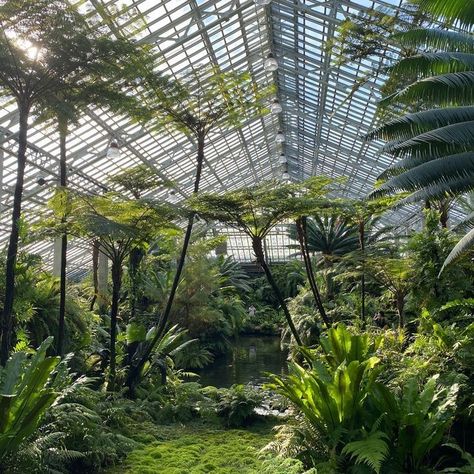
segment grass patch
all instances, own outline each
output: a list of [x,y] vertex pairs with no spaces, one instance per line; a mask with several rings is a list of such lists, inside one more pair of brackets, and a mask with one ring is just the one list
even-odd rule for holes
[[172,429],[167,430],[168,439],[161,441],[155,441],[142,448],[132,451],[123,464],[109,471],[110,474],[156,474],[157,472],[165,474],[206,474],[210,473],[227,474],[237,473],[244,474],[256,474],[262,472],[262,460],[258,458],[258,451],[272,439],[272,424],[258,424],[248,429],[221,429],[192,424],[184,426],[175,424]]

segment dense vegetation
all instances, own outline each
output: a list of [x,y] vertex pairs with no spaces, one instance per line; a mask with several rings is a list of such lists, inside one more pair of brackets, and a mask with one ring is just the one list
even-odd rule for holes
[[[365,201],[336,198],[341,183],[319,175],[297,183],[272,181],[222,193],[202,193],[200,184],[210,130],[239,128],[245,119],[262,115],[269,90],[258,90],[248,75],[201,68],[178,81],[157,73],[151,52],[129,41],[108,39],[74,9],[59,0],[26,2],[0,1],[0,19],[7,32],[0,40],[0,87],[19,104],[18,169],[9,243],[2,255],[0,405],[0,471],[11,474],[108,472],[221,473],[473,473],[474,289],[472,190],[474,6],[468,1],[418,0],[401,17],[390,11],[368,11],[361,17],[349,18],[340,26],[339,62],[380,55],[379,42],[384,41],[400,51],[400,57],[387,68],[379,126],[365,138],[388,140],[385,150],[397,158]],[[107,97],[106,105],[146,125],[185,133],[197,141],[193,195],[178,204],[154,200],[156,193],[175,186],[144,165],[111,175],[108,192],[98,196],[67,188],[67,128],[89,104],[103,105],[99,98]],[[275,335],[288,353],[288,373],[269,375],[266,386],[236,385],[224,388],[201,385],[195,371],[208,369],[214,361],[234,350],[236,339],[245,334]],[[21,219],[26,145],[30,114],[57,126],[61,137],[62,180],[36,226]],[[217,234],[215,222],[240,230],[250,239],[259,276],[250,277],[225,250],[225,236]],[[271,265],[265,255],[265,239],[276,225],[286,225],[293,259]],[[74,280],[66,278],[67,244],[73,238],[91,250],[92,269]],[[60,274],[50,274],[40,257],[27,252],[29,242],[60,238]],[[420,226],[404,232],[387,225],[386,213],[419,202]],[[466,220],[450,227],[451,206],[467,207]],[[21,48],[27,38],[40,46],[41,53],[32,58]],[[382,20],[383,28],[373,28],[374,20]],[[111,271],[102,271],[105,256]]]

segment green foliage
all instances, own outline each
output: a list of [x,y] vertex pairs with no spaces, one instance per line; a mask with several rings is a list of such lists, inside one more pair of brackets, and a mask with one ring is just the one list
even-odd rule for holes
[[139,69],[141,76],[141,80],[138,87],[144,104],[138,112],[138,117],[151,123],[156,127],[170,127],[178,130],[188,135],[193,135],[202,139],[215,127],[228,128],[239,127],[245,120],[262,114],[265,110],[261,101],[272,92],[272,88],[257,88],[249,73],[245,72],[222,71],[219,67],[215,66],[198,68],[185,72],[179,81],[172,81],[168,78],[157,74],[151,63],[143,63]]
[[46,352],[52,341],[52,337],[43,342],[34,355],[28,361],[26,352],[15,352],[0,371],[0,402],[2,417],[0,425],[0,460],[9,454],[18,450],[22,442],[34,432],[45,412],[56,400],[58,394],[51,385],[53,371],[59,362],[59,357],[46,357]]
[[356,421],[363,419],[363,407],[366,399],[369,394],[377,373],[374,369],[380,360],[376,357],[371,355],[373,348],[369,343],[368,338],[358,335],[351,335],[343,325],[339,324],[336,328],[331,328],[328,332],[328,338],[321,338],[321,344],[325,353],[326,366],[315,359],[313,363],[313,369],[307,370],[295,363],[290,363],[290,372],[288,376],[283,378],[274,376],[271,388],[290,400],[297,409],[301,411],[306,420],[322,435],[330,450],[335,450],[341,442],[345,432],[353,426]]
[[259,406],[262,401],[262,397],[258,390],[250,386],[238,385],[234,385],[228,389],[220,389],[218,397],[218,414],[226,420],[226,426],[233,427],[245,426],[255,415],[254,409]]
[[116,174],[109,179],[113,185],[117,185],[130,193],[133,198],[140,199],[143,194],[147,194],[161,187],[170,187],[172,183],[161,180],[157,175],[155,170],[144,164],[132,168],[128,168],[121,172]]
[[[439,275],[445,259],[449,253],[456,239],[448,230],[439,228],[439,215],[434,211],[426,210],[425,215],[425,226],[422,232],[416,234],[410,239],[409,246],[413,262],[412,281],[412,303],[415,308],[426,308],[432,312],[449,301],[469,296],[469,290],[472,286],[472,271],[467,259],[460,261],[456,267],[448,267]],[[448,316],[444,313],[443,317]]]
[[[290,374],[286,377],[273,377],[272,388],[290,400],[296,410],[297,415],[293,422],[279,432],[280,439],[272,448],[303,460],[307,466],[318,467],[332,463],[333,472],[393,472],[423,472],[424,468],[436,464],[431,454],[439,448],[454,420],[460,386],[455,379],[448,382],[450,387],[439,384],[439,375],[432,376],[424,384],[417,373],[402,382],[398,380],[393,381],[394,389],[379,381],[384,378],[380,362],[389,356],[388,349],[400,352],[403,341],[373,335],[369,333],[359,334],[349,332],[342,324],[328,330],[328,335],[321,337],[322,356],[313,355],[312,368],[306,369],[294,363],[290,364]],[[450,343],[439,327],[437,331],[443,345]]]
[[353,441],[345,445],[342,451],[342,454],[348,454],[351,458],[356,460],[356,464],[366,464],[377,474],[379,474],[384,460],[386,459],[389,453],[389,447],[386,441],[388,437],[386,434],[380,431],[376,431],[369,434],[365,439],[358,441]]

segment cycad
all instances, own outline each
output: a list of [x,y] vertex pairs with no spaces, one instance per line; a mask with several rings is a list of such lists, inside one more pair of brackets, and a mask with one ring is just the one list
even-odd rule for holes
[[[420,7],[432,14],[439,15],[439,20],[462,27],[462,31],[446,31],[438,28],[416,29],[395,35],[395,39],[400,45],[415,48],[418,53],[397,62],[390,70],[392,78],[414,78],[409,84],[400,83],[400,89],[382,100],[382,105],[400,108],[415,108],[416,112],[389,121],[367,135],[369,139],[381,138],[388,141],[384,150],[401,159],[384,172],[381,178],[385,181],[372,193],[373,197],[406,192],[410,193],[399,204],[403,205],[417,201],[437,200],[462,194],[474,189],[474,79],[474,38],[471,27],[474,23],[474,5],[464,0],[443,1],[439,0],[419,0]],[[474,241],[474,235],[464,240],[454,251],[447,263]]]

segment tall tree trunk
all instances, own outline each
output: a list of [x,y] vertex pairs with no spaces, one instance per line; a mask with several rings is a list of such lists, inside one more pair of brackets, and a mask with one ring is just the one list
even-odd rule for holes
[[366,323],[366,315],[365,300],[366,296],[365,285],[365,223],[363,220],[359,222],[358,231],[359,229],[359,242],[361,253],[361,265],[362,269],[361,278],[361,320],[364,327]]
[[306,271],[311,290],[319,312],[325,324],[328,328],[332,325],[325,311],[320,294],[315,278],[310,255],[308,248],[306,224],[306,217],[304,216],[299,218],[295,221],[298,239],[305,266]]
[[91,301],[89,311],[93,311],[95,303],[98,297],[99,289],[98,275],[99,255],[99,247],[100,243],[98,241],[94,241],[92,245],[92,261],[93,283],[94,293],[93,297]]
[[[65,321],[66,301],[66,276],[67,254],[67,234],[65,231],[61,238],[60,267],[60,292],[59,313],[58,328],[57,353],[62,359],[64,356]],[[62,191],[65,192],[67,185],[66,147],[67,129],[67,122],[62,122],[60,119],[59,126],[60,152],[60,186],[62,187]],[[64,226],[66,222],[66,210],[65,208],[62,220]]]
[[[150,344],[147,345],[137,364],[131,367],[127,379],[127,385],[132,392],[135,384],[144,365],[149,358],[155,346],[161,337],[169,319],[176,292],[179,284],[186,257],[187,251],[191,237],[195,214],[193,211],[189,217],[181,251],[177,266],[175,275],[165,309],[159,321],[156,333]],[[197,162],[196,173],[194,185],[193,194],[197,194],[199,190],[204,159],[205,137],[204,133],[200,133],[198,137]]]
[[258,263],[262,268],[271,287],[283,311],[292,335],[299,346],[303,345],[300,337],[295,327],[290,313],[279,288],[266,262],[263,250],[262,238],[258,237],[252,237],[252,246]]
[[4,366],[8,359],[11,345],[13,328],[13,307],[15,288],[16,265],[17,259],[19,239],[19,229],[21,214],[23,189],[24,185],[24,177],[26,162],[27,136],[28,128],[29,104],[19,103],[19,131],[17,161],[17,175],[14,194],[11,229],[10,237],[8,246],[5,273],[5,292],[1,324],[0,364]]
[[111,271],[112,275],[112,300],[110,318],[110,362],[109,379],[107,389],[109,391],[115,391],[116,367],[116,346],[117,324],[118,310],[122,279],[122,269],[121,260],[117,257],[115,257],[112,263],[112,267]]

